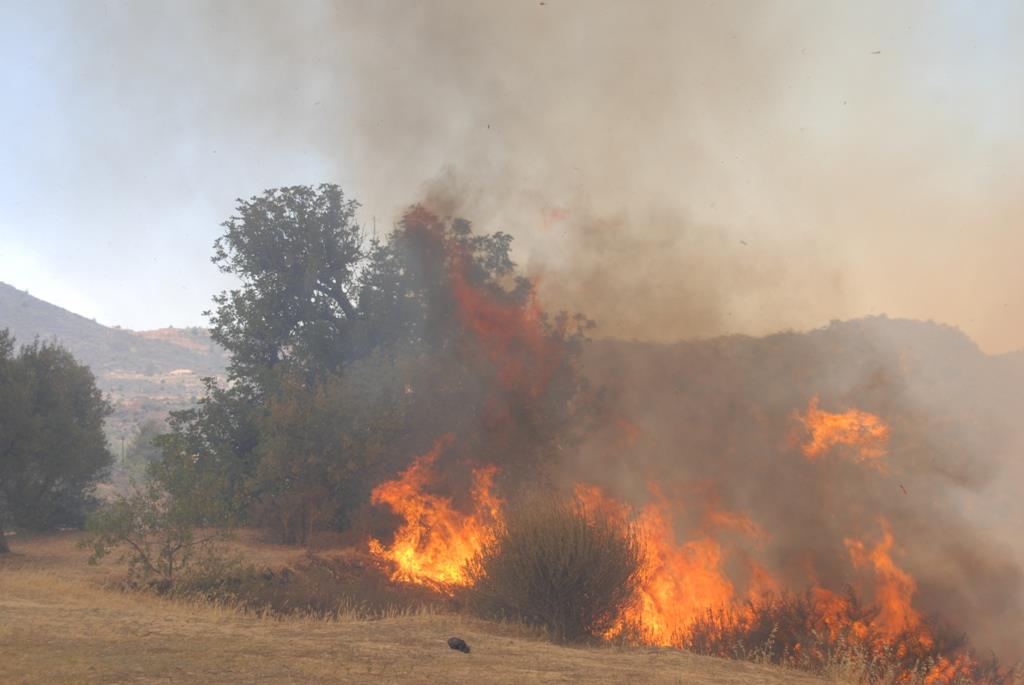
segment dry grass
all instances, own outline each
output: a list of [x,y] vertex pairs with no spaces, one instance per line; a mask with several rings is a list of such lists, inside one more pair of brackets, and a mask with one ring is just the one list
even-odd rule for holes
[[[529,636],[514,626],[495,624],[458,615],[417,614],[364,622],[350,617],[327,621],[298,617],[278,619],[244,615],[232,609],[113,590],[106,586],[115,570],[110,566],[88,567],[85,553],[74,548],[76,534],[13,540],[13,554],[0,560],[0,648],[3,683],[403,683],[487,684],[492,683],[640,683],[741,685],[826,682],[792,671],[659,649],[589,648],[559,647]],[[256,544],[244,538],[236,543],[240,550],[263,563],[290,564],[302,552]],[[444,641],[453,634],[464,638],[474,650],[468,655],[448,649]]]

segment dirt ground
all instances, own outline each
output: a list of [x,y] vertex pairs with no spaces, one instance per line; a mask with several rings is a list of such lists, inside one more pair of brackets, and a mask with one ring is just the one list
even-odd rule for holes
[[[369,621],[259,618],[208,604],[190,604],[104,587],[116,569],[109,565],[88,567],[85,552],[75,548],[76,533],[33,538],[11,538],[12,554],[0,558],[0,681],[6,684],[155,683],[345,683],[441,683],[449,685],[544,683],[741,685],[826,682],[800,673],[748,663],[702,657],[673,650],[606,647],[560,647],[524,634],[520,629],[457,615],[414,615]],[[253,546],[249,551],[281,563],[297,553],[291,550]],[[470,655],[448,649],[446,639],[452,636],[463,637],[472,647]]]

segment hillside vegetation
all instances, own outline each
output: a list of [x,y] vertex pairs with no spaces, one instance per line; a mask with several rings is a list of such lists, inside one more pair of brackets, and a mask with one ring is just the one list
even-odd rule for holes
[[113,401],[115,412],[108,423],[107,431],[111,437],[130,436],[132,427],[147,418],[163,419],[168,411],[189,406],[194,398],[202,394],[202,377],[223,375],[227,360],[226,354],[211,340],[205,329],[164,329],[142,332],[108,327],[44,301],[4,283],[0,283],[0,328],[8,328],[21,344],[37,338],[48,341],[56,340],[94,371],[99,386]]

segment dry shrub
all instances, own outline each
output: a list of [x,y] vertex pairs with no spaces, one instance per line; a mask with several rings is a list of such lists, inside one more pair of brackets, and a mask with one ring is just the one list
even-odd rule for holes
[[[775,664],[823,676],[837,681],[865,685],[947,685],[1021,685],[1024,674],[1019,666],[1003,667],[993,658],[975,658],[963,636],[931,625],[930,639],[922,640],[913,632],[887,637],[870,631],[859,634],[852,626],[856,623],[867,626],[879,609],[862,604],[852,588],[848,588],[843,613],[836,616],[837,624],[846,626],[833,635],[819,621],[825,613],[812,591],[799,595],[789,593],[763,598],[749,605],[745,619],[738,622],[729,615],[710,612],[695,622],[681,647],[700,654]],[[962,653],[972,654],[970,672],[957,674],[951,679],[937,677],[931,671],[942,660]]]
[[229,530],[212,528],[200,532],[194,525],[194,511],[188,505],[169,497],[155,484],[151,483],[127,495],[120,495],[91,514],[87,520],[87,536],[78,543],[78,547],[90,550],[89,564],[93,564],[116,551],[120,552],[119,561],[128,565],[128,583],[133,586],[148,586],[164,592],[172,587],[179,577],[199,560],[219,553],[218,544],[229,537]]
[[644,553],[630,524],[596,512],[588,512],[575,502],[534,500],[508,513],[495,537],[469,565],[471,583],[466,592],[469,608],[485,617],[514,619],[545,629],[555,641],[572,641],[598,637],[612,627],[621,612],[631,600],[638,583]]
[[210,559],[207,563],[199,565],[175,584],[173,594],[183,598],[199,598],[264,615],[301,615],[321,617],[358,616],[369,618],[427,607],[448,608],[451,600],[421,587],[392,584],[383,568],[359,555],[340,555],[331,557],[307,554],[301,561],[289,567],[274,569],[247,564],[240,559]]

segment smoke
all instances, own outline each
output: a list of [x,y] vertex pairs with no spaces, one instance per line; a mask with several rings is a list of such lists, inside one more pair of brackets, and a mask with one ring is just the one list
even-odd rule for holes
[[[1004,349],[1024,339],[1014,323],[975,315],[978,300],[993,308],[1024,304],[976,268],[985,248],[964,242],[964,225],[971,224],[976,242],[1018,244],[1011,226],[1020,205],[995,172],[1019,173],[1009,149],[1020,150],[1021,138],[991,121],[990,135],[1011,146],[1002,153],[975,131],[981,116],[958,99],[976,96],[962,83],[937,80],[966,36],[944,33],[961,18],[910,4],[898,8],[732,3],[523,3],[494,4],[436,3],[413,9],[403,2],[335,10],[333,26],[345,28],[355,85],[352,125],[360,142],[351,161],[386,210],[443,184],[456,186],[465,215],[516,234],[522,259],[552,304],[592,314],[602,335],[661,340],[733,332],[760,334],[790,328],[812,328],[833,319],[881,312],[976,325],[985,345]],[[999,72],[988,71],[1012,108],[1022,91]],[[988,25],[971,27],[975,41],[988,36]],[[1000,264],[1001,277],[1020,282],[1014,270]],[[985,180],[963,184],[968,168]],[[934,277],[940,263],[953,282]]]
[[[960,324],[989,351],[1024,344],[1024,270],[1019,269],[1024,96],[1019,76],[1021,7],[966,14],[956,4],[534,1],[486,3],[428,2],[193,3],[77,5],[58,18],[67,40],[60,72],[79,120],[58,139],[70,167],[87,160],[113,187],[154,168],[170,198],[215,204],[274,185],[335,180],[364,203],[368,229],[386,230],[406,205],[423,197],[434,207],[516,235],[517,258],[537,281],[546,307],[582,312],[598,321],[597,336],[654,341],[815,328],[830,320],[880,312]],[[1005,406],[1019,409],[1019,393],[980,351],[949,348],[949,356],[908,369],[905,344],[880,327],[753,341],[740,338],[668,347],[595,347],[586,368],[613,391],[615,415],[571,467],[642,502],[650,480],[706,484],[730,508],[751,514],[773,537],[767,552],[794,586],[807,579],[807,567],[832,586],[849,580],[844,536],[873,540],[879,514],[888,518],[919,586],[922,608],[955,617],[981,641],[1011,652],[1021,629],[1021,571],[1006,532],[1008,464],[1024,443]],[[814,394],[835,411],[854,405],[892,425],[891,471],[884,475],[847,462],[808,463],[784,443],[793,417]],[[619,417],[640,427],[634,443],[613,432]]]
[[668,341],[686,337],[813,328],[830,320],[880,312],[960,324],[988,350],[1007,350],[1024,344],[1024,284],[1014,257],[1024,245],[1018,221],[1024,93],[1015,69],[1021,56],[1016,36],[1024,15],[1013,5],[975,14],[954,4],[892,3],[591,2],[568,0],[478,3],[320,2],[125,3],[53,8],[43,18],[52,31],[65,125],[52,138],[73,168],[89,167],[95,178],[206,207],[222,218],[231,198],[274,185],[335,180],[366,205],[367,224],[385,231],[406,205],[440,189],[459,200],[460,211],[489,230],[499,228],[516,235],[518,256],[554,306],[589,313],[599,324],[598,335]]
[[[370,187],[399,189],[398,198],[442,194],[460,199],[458,210],[489,227],[496,226],[516,234],[522,259],[552,305],[585,312],[598,322],[600,335],[666,340],[738,329],[770,330],[827,318],[825,309],[843,300],[842,276],[836,264],[817,258],[822,250],[815,235],[776,236],[757,226],[744,187],[763,174],[726,150],[761,135],[779,113],[786,62],[793,57],[797,28],[774,24],[776,49],[741,36],[762,33],[766,16],[737,6],[656,4],[639,11],[628,3],[589,4],[525,3],[472,8],[464,4],[442,4],[411,11],[406,4],[376,6],[353,20],[363,27],[384,27],[402,48],[379,53],[360,81],[356,124],[371,158],[356,165],[383,173]],[[350,54],[370,54],[380,34],[357,32]],[[742,155],[756,156],[756,144]]]
[[[761,338],[734,337],[664,346],[610,341],[593,345],[585,365],[593,381],[609,389],[609,406],[599,428],[569,466],[570,479],[585,478],[642,506],[656,489],[670,494],[679,507],[680,531],[691,538],[705,534],[700,522],[709,510],[734,512],[750,518],[768,534],[753,541],[718,536],[727,546],[731,577],[743,578],[736,568],[748,554],[771,570],[786,588],[799,589],[815,583],[834,590],[851,584],[863,593],[871,584],[852,566],[845,540],[876,544],[887,520],[895,537],[894,561],[917,581],[913,605],[927,617],[966,633],[976,644],[1005,658],[1021,658],[1024,621],[1024,551],[1012,528],[1024,511],[1011,500],[1020,471],[1017,462],[1022,442],[1016,419],[1024,405],[1014,390],[1024,378],[1024,366],[1006,367],[999,358],[985,356],[960,332],[930,324],[876,318],[832,326],[809,334],[784,334]],[[836,445],[809,461],[798,447],[802,427],[797,415],[807,415],[809,398],[820,396],[822,410],[839,413],[854,408],[877,414],[890,430],[883,458],[864,464]]]

